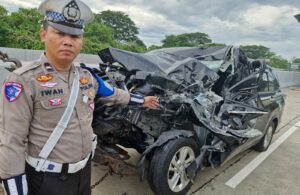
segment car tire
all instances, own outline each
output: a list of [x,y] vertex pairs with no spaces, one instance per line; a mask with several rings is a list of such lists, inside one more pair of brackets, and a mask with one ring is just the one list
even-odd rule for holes
[[151,188],[156,194],[161,195],[179,195],[187,193],[191,186],[191,180],[187,178],[185,168],[192,162],[193,162],[199,153],[200,150],[197,144],[193,138],[185,138],[181,137],[170,141],[160,148],[156,149],[150,161],[148,172],[148,178],[149,184]]
[[271,143],[273,136],[275,128],[275,124],[272,122],[271,121],[267,128],[265,134],[258,144],[257,144],[253,147],[256,151],[261,152],[266,151]]

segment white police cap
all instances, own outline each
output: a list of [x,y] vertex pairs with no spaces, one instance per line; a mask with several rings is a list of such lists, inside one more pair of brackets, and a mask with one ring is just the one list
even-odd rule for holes
[[56,29],[62,32],[73,35],[82,35],[84,31],[84,24],[93,21],[93,14],[90,8],[86,4],[79,0],[44,0],[41,4],[38,9],[40,13],[44,14],[45,16],[44,22],[47,22],[51,26]]

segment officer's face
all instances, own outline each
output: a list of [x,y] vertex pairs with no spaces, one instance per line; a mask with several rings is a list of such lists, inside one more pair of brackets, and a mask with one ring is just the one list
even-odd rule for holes
[[63,64],[68,63],[70,64],[80,52],[80,50],[82,46],[83,41],[83,37],[81,36],[70,35],[57,30],[50,26],[48,26],[47,30],[43,29],[41,29],[40,34],[41,40],[43,43],[44,41],[46,54],[48,59],[56,62],[57,63],[61,63]]

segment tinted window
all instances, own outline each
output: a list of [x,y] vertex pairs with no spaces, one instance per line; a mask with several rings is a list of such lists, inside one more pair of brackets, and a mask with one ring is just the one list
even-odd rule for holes
[[267,92],[269,91],[268,84],[268,76],[266,72],[265,72],[259,77],[258,82],[258,91],[261,92]]
[[279,89],[279,83],[277,78],[272,71],[266,71],[268,72],[269,86],[269,90],[271,91],[275,91]]
[[270,70],[270,74],[269,77],[271,78],[272,77],[274,88],[275,91],[279,89],[280,87],[278,78],[273,71]]

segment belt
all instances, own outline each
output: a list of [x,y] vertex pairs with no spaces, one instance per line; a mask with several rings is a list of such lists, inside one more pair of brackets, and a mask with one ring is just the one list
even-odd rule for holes
[[[37,164],[44,162],[41,168],[41,172],[61,173],[63,168],[64,163],[59,163],[47,160],[44,160],[40,158],[35,158],[28,155],[26,155],[26,162],[31,166],[34,168],[35,168],[39,165]],[[68,173],[75,173],[84,168],[86,165],[89,159],[91,154],[90,153],[87,157],[80,161],[76,163],[68,163]]]

